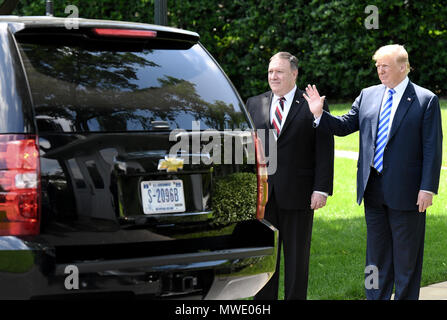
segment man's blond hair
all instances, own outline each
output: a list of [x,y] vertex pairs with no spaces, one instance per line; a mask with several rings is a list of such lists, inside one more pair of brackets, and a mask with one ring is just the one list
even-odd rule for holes
[[375,53],[372,58],[375,61],[385,56],[389,56],[394,57],[396,62],[400,64],[404,63],[406,66],[406,72],[407,76],[410,71],[410,66],[409,61],[408,54],[404,46],[396,44],[391,44],[393,45],[386,45],[379,48]]

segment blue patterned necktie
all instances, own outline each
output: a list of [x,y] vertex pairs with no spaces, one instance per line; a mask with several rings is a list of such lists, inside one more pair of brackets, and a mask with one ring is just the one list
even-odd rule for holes
[[378,130],[377,131],[376,145],[374,157],[374,167],[378,172],[382,172],[383,168],[383,159],[384,149],[387,142],[389,124],[390,122],[391,109],[392,105],[393,95],[396,91],[393,89],[388,89],[388,97],[380,114]]

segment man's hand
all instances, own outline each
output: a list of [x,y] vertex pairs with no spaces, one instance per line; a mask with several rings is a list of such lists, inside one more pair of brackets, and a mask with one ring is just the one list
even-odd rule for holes
[[309,107],[310,110],[316,118],[318,118],[322,115],[323,111],[323,107],[325,96],[321,97],[320,96],[318,91],[315,85],[312,86],[309,84],[306,89],[306,94],[303,94],[304,98],[307,100]]
[[419,212],[423,212],[426,211],[427,208],[432,205],[432,202],[433,196],[431,193],[423,191],[419,191],[417,202],[416,204],[418,205]]
[[312,210],[316,210],[325,206],[326,204],[327,197],[317,192],[313,192],[313,193],[311,197],[311,208]]

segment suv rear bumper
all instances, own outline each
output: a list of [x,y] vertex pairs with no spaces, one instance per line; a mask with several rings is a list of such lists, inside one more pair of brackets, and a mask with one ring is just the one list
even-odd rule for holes
[[15,237],[0,237],[0,299],[78,298],[104,298],[109,296],[138,297],[157,299],[235,299],[253,296],[264,286],[275,270],[278,238],[278,231],[265,220],[257,224],[271,235],[272,245],[255,247],[245,246],[221,250],[134,258],[97,261],[75,261],[68,263],[57,263],[54,254],[54,248]]

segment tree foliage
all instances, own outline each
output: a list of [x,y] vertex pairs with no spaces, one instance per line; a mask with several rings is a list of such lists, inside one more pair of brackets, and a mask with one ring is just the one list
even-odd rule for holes
[[[410,77],[412,81],[430,89],[439,95],[446,95],[447,89],[447,27],[447,5],[442,0],[388,0],[358,1],[340,0],[328,1],[223,0],[218,1],[208,0],[178,1],[168,0],[168,22],[170,26],[196,31],[201,35],[201,41],[221,65],[244,99],[268,90],[267,69],[269,58],[278,51],[289,51],[298,57],[300,66],[298,84],[302,88],[308,83],[315,83],[321,92],[331,100],[351,99],[358,95],[361,88],[379,83],[371,56],[378,47],[392,43],[404,44],[409,53],[412,70]],[[55,1],[55,16],[67,16],[63,9],[70,4],[78,6],[81,18],[110,19],[153,23],[154,0],[100,0]],[[26,15],[44,15],[45,1],[22,0],[15,13]],[[364,9],[371,4],[377,8],[378,29],[367,29],[364,22],[371,15]]]

